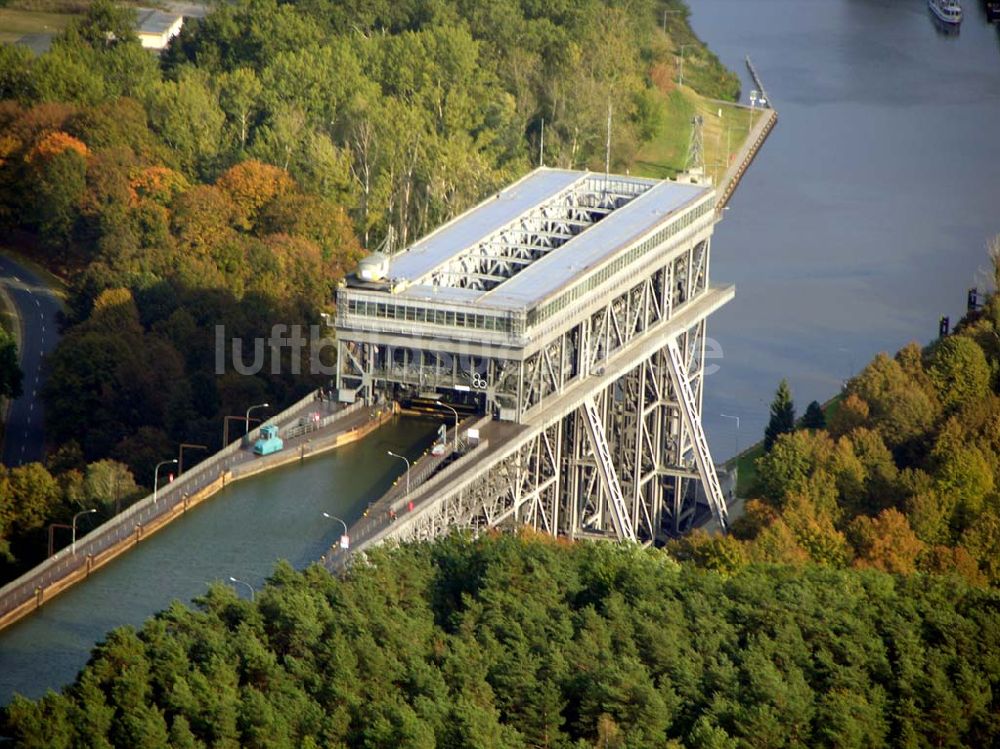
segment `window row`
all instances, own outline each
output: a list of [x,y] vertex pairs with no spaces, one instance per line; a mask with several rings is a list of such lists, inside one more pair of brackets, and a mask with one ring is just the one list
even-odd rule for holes
[[413,306],[388,302],[380,302],[350,299],[347,310],[349,314],[389,320],[409,321],[420,323],[501,332],[510,332],[512,327],[510,318],[466,312]]
[[602,284],[614,275],[665,242],[680,231],[688,227],[714,208],[714,201],[706,201],[692,210],[685,213],[654,234],[648,237],[583,281],[577,284],[552,301],[541,307],[530,311],[528,315],[528,326],[535,325],[547,319],[581,297]]

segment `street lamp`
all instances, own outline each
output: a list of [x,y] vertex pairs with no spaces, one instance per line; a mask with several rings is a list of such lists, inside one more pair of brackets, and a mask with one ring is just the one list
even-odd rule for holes
[[255,600],[255,590],[253,586],[249,583],[243,580],[238,579],[230,575],[229,580],[234,583],[238,583],[246,586],[250,590],[251,596],[251,601],[254,602]]
[[162,461],[156,465],[154,472],[154,505],[156,505],[158,493],[158,472],[161,466],[168,464],[174,464],[178,463],[178,459],[171,459]]
[[344,528],[344,533],[341,540],[341,547],[346,549],[347,547],[344,543],[343,538],[349,538],[348,531],[348,527],[345,521],[338,517],[330,514],[326,512],[321,513],[325,518],[337,521],[337,522],[341,523]]
[[338,517],[330,514],[326,512],[321,513],[325,518],[333,520],[339,522],[343,525],[344,529],[344,534],[347,535],[348,531],[348,527],[345,521]]
[[455,421],[455,444],[454,449],[457,455],[459,448],[458,436],[459,428],[459,418],[457,410],[448,404],[442,402],[439,400],[434,403],[440,406],[450,409],[454,415]]
[[246,411],[245,422],[246,420],[246,434],[249,435],[249,428],[250,414],[252,410],[259,408],[265,408],[269,407],[269,403],[265,403],[254,405],[248,408]]
[[407,467],[406,472],[406,482],[405,486],[406,498],[409,499],[410,487],[410,461],[405,457],[395,453],[390,450],[386,452],[390,456],[398,458],[404,461]]
[[752,132],[753,124],[753,118],[754,110],[758,100],[758,91],[754,88],[750,93],[750,129]]
[[684,11],[679,10],[663,10],[663,32],[666,33],[667,29],[667,14],[680,14]]
[[740,416],[733,416],[725,414],[720,414],[720,416],[729,419],[735,420],[736,431],[735,432],[735,439],[734,443],[735,449],[734,457],[739,455],[739,442],[740,420]]
[[77,520],[80,516],[97,512],[97,510],[92,508],[93,509],[84,510],[75,514],[72,520],[72,532],[71,553],[75,556],[76,527]]

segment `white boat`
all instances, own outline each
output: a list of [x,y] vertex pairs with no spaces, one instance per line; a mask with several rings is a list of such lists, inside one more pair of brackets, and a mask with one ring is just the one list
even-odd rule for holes
[[962,9],[958,0],[928,0],[928,4],[931,11],[938,19],[947,24],[957,24],[961,23],[962,17]]

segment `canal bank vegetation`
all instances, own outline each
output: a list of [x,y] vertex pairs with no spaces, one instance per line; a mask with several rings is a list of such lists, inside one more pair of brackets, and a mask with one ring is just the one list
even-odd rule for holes
[[56,466],[59,471],[51,471],[43,464],[34,462],[11,468],[0,465],[0,584],[13,580],[46,558],[50,540],[55,551],[71,543],[72,517],[83,510],[97,510],[78,517],[77,532],[82,536],[145,494],[126,465],[106,458],[80,466]]
[[[900,574],[937,573],[963,578],[969,585],[1000,586],[1000,321],[1000,296],[993,292],[959,322],[953,333],[923,348],[913,342],[892,356],[880,354],[846,384],[842,396],[822,420],[790,430],[786,406],[790,393],[780,391],[772,408],[772,441],[758,459],[744,514],[727,538],[697,534],[673,544],[674,552],[711,568],[731,572],[757,562],[838,567],[875,568]],[[992,242],[993,283],[1000,281],[1000,236]]]
[[4,709],[2,731],[21,747],[55,749],[78,746],[195,747],[559,747],[992,746],[1000,739],[1000,662],[987,654],[1000,652],[999,594],[940,577],[894,576],[882,572],[756,565],[727,575],[672,561],[663,551],[606,544],[568,544],[545,537],[498,535],[472,540],[457,536],[431,543],[376,550],[341,581],[317,566],[298,573],[282,563],[253,603],[217,584],[190,609],[177,602],[136,631],[126,626],[110,633],[72,686],[34,701],[16,698]]

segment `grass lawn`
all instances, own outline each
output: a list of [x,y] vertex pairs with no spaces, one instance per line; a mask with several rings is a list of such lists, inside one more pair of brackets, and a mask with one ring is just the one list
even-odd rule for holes
[[690,122],[696,110],[695,101],[698,97],[691,92],[675,88],[670,93],[665,94],[666,116],[658,134],[640,149],[635,158],[635,171],[641,176],[663,179],[673,177],[684,169],[690,136]]
[[75,16],[63,13],[5,8],[0,8],[0,43],[14,43],[26,34],[49,33],[56,33],[64,29]]
[[717,185],[733,154],[738,152],[750,130],[750,113],[747,108],[739,105],[701,97],[691,88],[674,86],[670,92],[665,94],[666,116],[659,134],[640,148],[635,161],[635,172],[641,176],[664,179],[673,177],[684,170],[692,131],[692,120],[695,114],[700,114],[703,120],[702,133],[703,153],[705,170]]
[[0,328],[9,333],[15,333],[16,323],[5,293],[0,293]]
[[738,468],[736,496],[746,498],[751,496],[753,487],[756,482],[757,474],[756,461],[763,453],[763,442],[761,441],[743,452],[735,458]]

